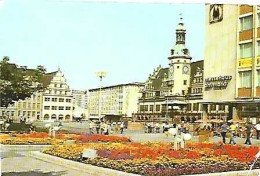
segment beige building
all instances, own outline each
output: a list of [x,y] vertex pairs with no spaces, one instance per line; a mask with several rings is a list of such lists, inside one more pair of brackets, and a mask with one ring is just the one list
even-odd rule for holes
[[176,29],[176,42],[171,50],[171,54],[168,58],[169,62],[169,67],[167,68],[157,67],[151,75],[150,75],[145,83],[145,88],[142,92],[142,98],[139,99],[138,106],[138,112],[134,114],[134,119],[137,121],[186,121],[193,122],[201,117],[202,109],[198,102],[202,102],[203,84],[203,61],[193,62],[188,49],[185,45],[186,39],[185,40],[186,32],[182,17]]
[[94,89],[90,89],[89,92],[88,111],[91,119],[93,116],[98,118],[99,110],[102,117],[105,116],[117,116],[132,117],[132,113],[138,112],[137,111],[137,107],[138,99],[141,95],[140,93],[140,89],[142,85],[138,83],[130,83],[128,84],[122,84],[111,86]]
[[206,4],[206,19],[205,24],[206,28],[205,45],[205,57],[204,61],[205,65],[204,70],[204,90],[203,98],[204,116],[208,118],[211,108],[217,112],[220,111],[225,112],[225,118],[229,119],[234,118],[251,118],[253,120],[260,115],[260,10],[259,6],[236,5]]
[[73,113],[74,117],[79,118],[86,119],[86,117],[88,117],[87,103],[88,101],[88,94],[87,92],[89,91],[77,90],[72,90],[72,94],[74,101],[74,111]]
[[60,69],[56,72],[48,73],[44,75],[43,79],[43,83],[44,91],[36,92],[29,97],[28,97],[23,100],[19,100],[9,105],[7,109],[5,110],[8,117],[12,117],[14,120],[18,120],[22,117],[25,117],[28,121],[29,119],[36,120],[70,120],[71,122],[73,115],[73,97],[65,78]]

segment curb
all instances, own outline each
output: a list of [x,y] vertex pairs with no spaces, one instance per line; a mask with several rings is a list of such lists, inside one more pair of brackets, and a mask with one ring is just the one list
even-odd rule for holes
[[112,169],[99,167],[91,165],[78,162],[58,157],[45,154],[39,151],[31,151],[29,155],[31,157],[42,160],[47,162],[52,163],[59,165],[64,166],[70,169],[77,170],[87,174],[89,174],[92,176],[140,176],[140,175],[129,173],[128,173],[121,171],[114,170]]
[[260,169],[254,169],[256,170],[248,171],[250,170],[236,171],[231,171],[227,172],[215,173],[202,174],[186,175],[184,176],[195,176],[193,175],[202,176],[260,176]]

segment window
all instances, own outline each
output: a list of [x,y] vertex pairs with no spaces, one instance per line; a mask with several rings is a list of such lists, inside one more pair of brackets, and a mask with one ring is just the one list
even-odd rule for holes
[[242,71],[244,72],[239,72],[239,80],[240,82],[239,87],[242,88],[251,88],[252,82],[252,75],[251,71]]
[[36,107],[36,103],[33,103],[33,109],[37,108]]
[[199,108],[198,103],[194,103],[193,106],[193,111],[198,111]]
[[144,105],[140,105],[140,110],[141,112],[144,111]]
[[258,56],[260,56],[260,41],[258,41]]
[[219,105],[219,111],[224,111],[225,109],[225,105]]
[[50,98],[49,97],[45,97],[44,101],[45,100],[46,101],[50,101]]
[[52,106],[52,110],[57,110],[57,106]]
[[257,80],[257,86],[259,86],[260,88],[260,70],[257,70],[257,78],[258,82]]
[[40,109],[40,103],[37,103],[37,109]]
[[258,27],[260,27],[260,13],[258,13]]
[[216,105],[210,105],[210,111],[215,111],[216,109]]
[[240,31],[242,31],[252,29],[253,25],[253,16],[251,15],[246,17],[240,18]]
[[187,85],[187,80],[184,80],[183,84],[186,85]]
[[191,109],[191,104],[190,102],[187,106],[187,111],[190,111]]
[[245,44],[241,44],[240,47],[240,58],[249,58],[253,56],[253,52],[252,43],[247,43]]
[[153,111],[153,105],[150,105],[150,111]]
[[146,105],[144,107],[146,112],[147,110],[148,112],[148,105]]
[[71,99],[66,99],[66,102],[70,103],[71,101]]
[[46,110],[50,110],[50,106],[44,106],[45,111]]
[[182,90],[182,95],[185,95],[185,90]]
[[177,66],[177,70],[179,67],[180,66]]
[[64,110],[64,107],[63,106],[59,106],[59,110]]
[[66,110],[71,110],[71,107],[66,107]]
[[53,103],[54,102],[57,102],[57,98],[52,98]]
[[64,98],[59,98],[59,102],[64,102]]
[[156,111],[160,111],[160,105],[156,105]]

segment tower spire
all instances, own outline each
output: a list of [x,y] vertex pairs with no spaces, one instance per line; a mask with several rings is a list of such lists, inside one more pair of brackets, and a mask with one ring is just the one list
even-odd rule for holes
[[176,44],[185,44],[185,40],[186,30],[184,26],[183,19],[183,14],[181,13],[179,14],[180,18],[180,21],[177,27],[176,32]]

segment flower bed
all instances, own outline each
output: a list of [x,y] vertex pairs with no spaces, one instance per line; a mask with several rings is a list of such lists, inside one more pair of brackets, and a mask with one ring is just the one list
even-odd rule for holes
[[[42,152],[64,158],[82,162],[98,166],[110,168],[127,172],[136,173],[144,175],[169,175],[192,174],[198,174],[216,172],[220,172],[242,170],[247,170],[254,159],[255,154],[259,151],[259,147],[246,147],[240,146],[224,145],[221,143],[207,143],[187,144],[185,149],[177,150],[178,151],[172,150],[172,145],[165,143],[90,143],[86,144],[56,145],[47,148]],[[82,153],[85,148],[89,148],[97,150],[97,157],[93,159],[82,159],[81,157]],[[256,162],[255,168],[260,168],[260,163]]]
[[63,142],[67,140],[75,140],[76,143],[80,143],[99,142],[119,142],[123,143],[126,142],[130,142],[130,139],[125,137],[115,136],[107,136],[99,134],[85,134],[87,135],[79,134],[70,134],[56,133],[55,138],[51,138],[48,133],[42,132],[34,132],[36,133],[24,134],[2,134],[0,135],[2,144],[19,145],[24,144],[22,145],[31,144],[40,144],[42,145],[47,144],[45,145],[52,144],[58,144]]

